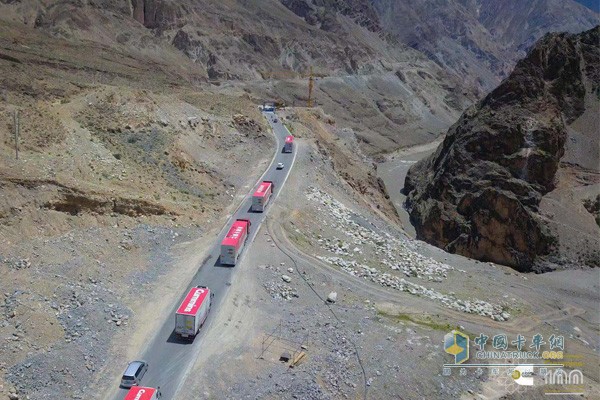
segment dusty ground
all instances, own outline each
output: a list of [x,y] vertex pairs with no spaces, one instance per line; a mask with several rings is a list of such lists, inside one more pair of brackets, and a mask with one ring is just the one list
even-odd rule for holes
[[[293,173],[274,208],[270,210],[269,223],[262,228],[239,268],[222,312],[210,327],[204,343],[205,348],[180,391],[178,398],[362,398],[366,394],[370,398],[546,398],[542,387],[526,390],[501,376],[493,376],[489,370],[469,371],[465,378],[454,371],[451,377],[442,376],[442,364],[451,362],[442,349],[443,336],[457,326],[473,338],[481,333],[491,336],[500,333],[530,337],[539,332],[547,339],[552,333],[564,335],[566,352],[580,358],[585,376],[585,398],[593,398],[598,388],[598,270],[584,270],[536,275],[520,274],[507,267],[481,263],[450,254],[412,239],[375,213],[353,189],[333,173],[329,159],[319,152],[312,139],[304,137]],[[283,351],[306,351],[306,359],[293,369],[278,360]],[[507,320],[495,320],[486,314],[484,302],[505,312]],[[455,298],[462,304],[471,303],[471,312],[435,297],[435,293]],[[392,284],[394,275],[404,280],[404,288],[400,289]],[[331,291],[337,292],[336,304],[325,303]],[[401,267],[407,258],[417,271]],[[347,268],[354,261],[369,269]],[[387,239],[396,244],[386,249]],[[333,256],[346,262],[336,262]]]
[[[31,37],[21,36],[24,31],[2,24],[2,49],[16,56],[16,61],[0,60],[3,83],[0,110],[0,274],[0,399],[16,388],[23,397],[59,399],[81,396],[97,384],[111,387],[114,382],[104,382],[106,368],[125,364],[138,343],[143,343],[155,319],[154,311],[168,307],[192,273],[206,241],[211,241],[228,214],[255,181],[271,158],[272,137],[254,102],[244,92],[222,93],[174,84],[177,68],[166,73],[146,55],[109,52],[98,45],[92,57],[81,54],[95,46],[55,40],[30,32]],[[20,129],[19,160],[15,160],[13,132],[13,111],[19,111]],[[54,55],[55,63],[43,61]]]

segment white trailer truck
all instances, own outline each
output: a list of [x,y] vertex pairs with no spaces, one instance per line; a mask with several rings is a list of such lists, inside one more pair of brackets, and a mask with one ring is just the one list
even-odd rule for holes
[[179,335],[183,338],[193,339],[196,335],[206,319],[211,307],[212,299],[214,294],[206,286],[196,286],[190,290],[181,304],[176,313],[175,320],[175,333]]
[[250,225],[250,221],[245,219],[237,219],[232,225],[226,236],[221,243],[220,263],[224,265],[235,265],[244,247],[249,234]]
[[285,153],[292,153],[293,151],[294,138],[292,135],[288,135],[287,137],[286,135],[283,151]]
[[265,208],[271,197],[273,190],[273,182],[269,181],[263,181],[259,186],[255,192],[252,199],[252,211],[257,212],[264,212]]

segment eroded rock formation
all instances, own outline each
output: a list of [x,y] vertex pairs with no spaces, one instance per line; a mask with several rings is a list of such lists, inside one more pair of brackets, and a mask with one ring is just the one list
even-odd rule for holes
[[[544,256],[555,257],[559,249],[557,236],[540,211],[539,207],[542,197],[556,188],[558,171],[571,125],[589,108],[598,104],[600,26],[578,35],[552,34],[545,36],[517,65],[512,74],[484,99],[464,113],[457,123],[451,127],[443,143],[433,155],[411,167],[405,182],[405,190],[408,194],[407,206],[419,238],[450,251],[485,261],[491,261],[511,266],[524,271],[542,268]],[[595,139],[597,145],[599,133],[589,126]]]

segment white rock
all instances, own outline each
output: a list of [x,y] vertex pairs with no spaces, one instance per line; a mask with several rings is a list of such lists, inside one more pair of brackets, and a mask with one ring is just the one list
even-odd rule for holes
[[327,301],[331,303],[335,303],[337,299],[337,292],[332,292],[328,295],[327,300]]

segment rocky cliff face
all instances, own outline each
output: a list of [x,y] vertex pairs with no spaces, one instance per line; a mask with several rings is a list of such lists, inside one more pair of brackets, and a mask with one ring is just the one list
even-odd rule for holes
[[[450,251],[478,259],[512,266],[520,270],[539,269],[549,261],[568,264],[597,264],[598,241],[594,237],[594,217],[590,212],[580,225],[575,226],[577,218],[564,218],[544,212],[542,205],[547,202],[566,203],[563,212],[580,217],[583,209],[573,202],[575,192],[597,192],[599,188],[598,145],[598,119],[581,120],[597,113],[600,82],[599,63],[600,27],[577,35],[552,33],[543,38],[516,67],[512,74],[502,84],[476,105],[469,109],[449,131],[443,143],[431,157],[416,164],[407,175],[405,189],[408,194],[407,206],[419,238]],[[580,235],[588,242],[580,249],[570,252],[564,244],[568,236]],[[579,148],[577,157],[568,156],[580,142],[593,151]]]
[[402,42],[422,52],[448,71],[452,71],[474,89],[485,95],[509,74],[518,59],[522,58],[529,47],[547,32],[566,32],[577,33],[594,27],[598,22],[598,14],[573,1],[553,0],[534,0],[530,1],[514,0],[450,0],[446,1],[430,0],[371,0],[379,16],[382,28],[399,38]]
[[382,30],[379,22],[379,18],[374,8],[370,2],[365,0],[351,0],[347,1],[327,0],[316,1],[306,0],[281,0],[282,4],[311,25],[316,26],[328,31],[332,31],[337,29],[341,26],[337,20],[337,13],[348,17],[369,30],[374,32],[378,32]]

